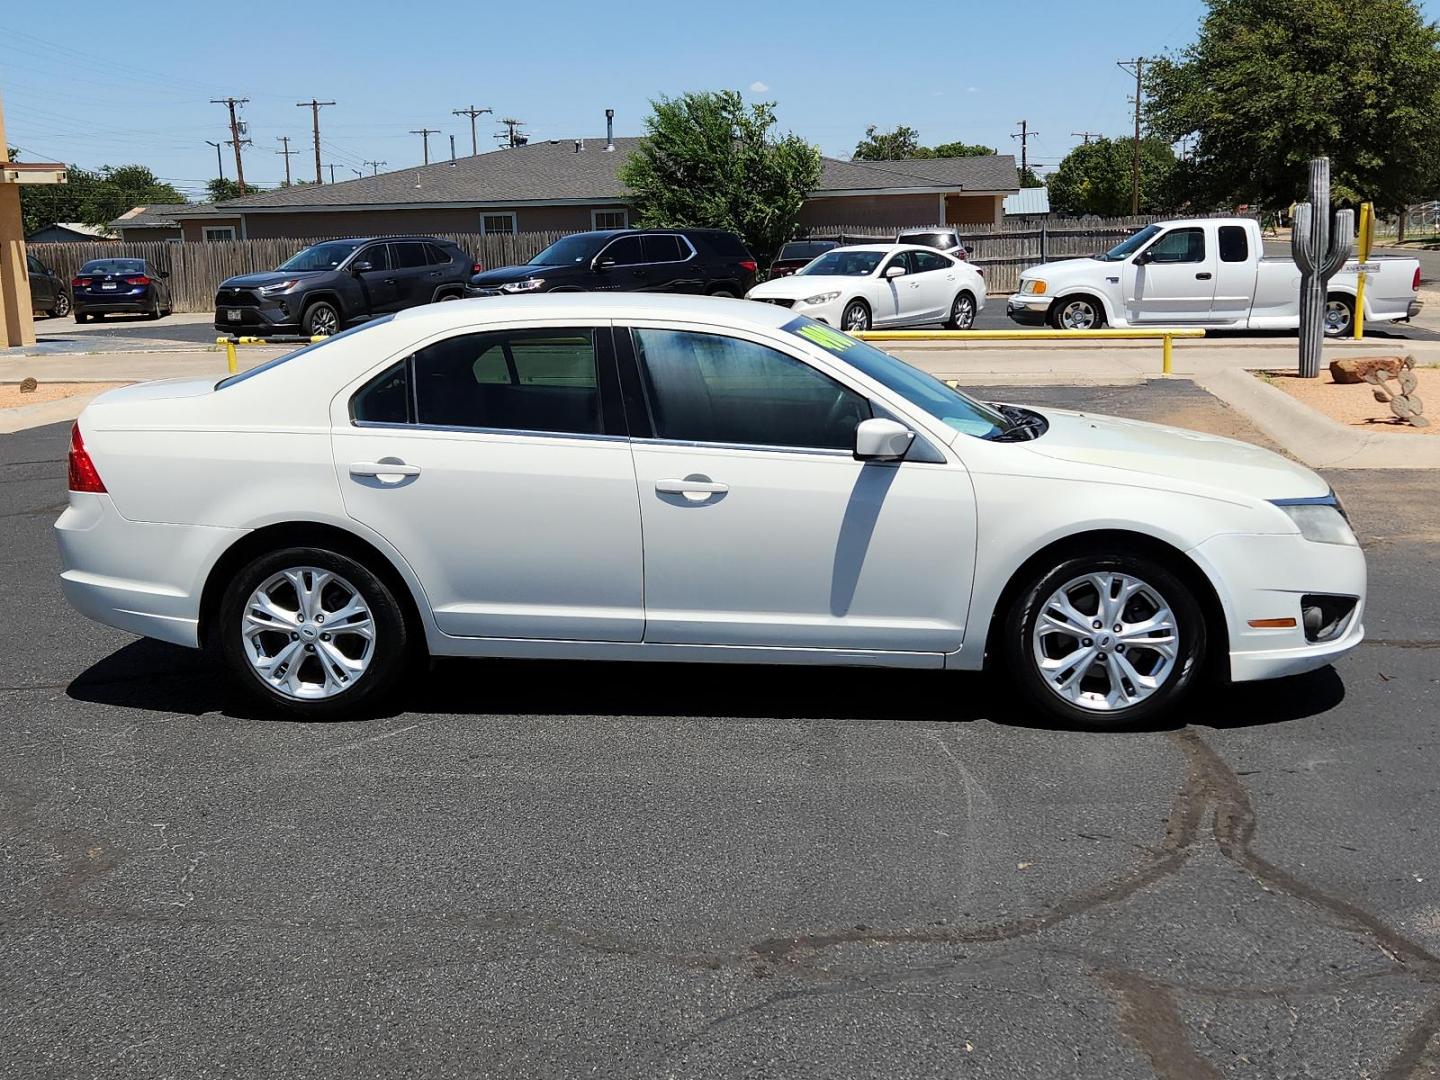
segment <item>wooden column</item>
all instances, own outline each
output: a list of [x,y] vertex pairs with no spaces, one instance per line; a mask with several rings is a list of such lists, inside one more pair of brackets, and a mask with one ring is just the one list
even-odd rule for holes
[[0,346],[18,346],[34,344],[35,338],[20,201],[20,183],[65,183],[65,165],[49,163],[13,163],[9,162],[2,100],[0,102]]

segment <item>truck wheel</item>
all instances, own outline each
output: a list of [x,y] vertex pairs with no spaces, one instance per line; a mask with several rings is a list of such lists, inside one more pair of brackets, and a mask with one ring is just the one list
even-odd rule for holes
[[1099,303],[1091,297],[1080,295],[1057,300],[1050,309],[1050,323],[1056,329],[1089,330],[1103,328],[1105,321],[1103,309]]
[[335,307],[327,301],[317,301],[306,309],[302,322],[304,334],[311,337],[332,335],[339,330],[339,315]]
[[1324,336],[1337,338],[1345,335],[1351,331],[1354,315],[1354,302],[1352,298],[1343,294],[1331,294],[1327,297],[1324,313]]

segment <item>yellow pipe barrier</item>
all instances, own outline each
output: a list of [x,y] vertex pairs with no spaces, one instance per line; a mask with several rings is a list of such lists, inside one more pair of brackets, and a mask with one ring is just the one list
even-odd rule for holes
[[[1356,251],[1361,268],[1368,262],[1373,241],[1374,218],[1373,203],[1363,202],[1360,209]],[[1363,268],[1358,270],[1354,318],[1353,335],[1356,340],[1364,339],[1364,300],[1367,275]]]
[[1135,340],[1160,340],[1162,344],[1162,373],[1167,376],[1173,373],[1173,338],[1204,338],[1207,332],[1201,328],[1165,328],[1161,329],[1107,328],[1094,330],[1063,330],[1045,329],[1023,330],[927,330],[855,331],[850,336],[869,341],[914,342],[926,341],[1063,340],[1074,341],[1122,339]]
[[238,359],[235,346],[287,344],[313,344],[326,340],[325,336],[315,336],[304,338],[298,336],[281,340],[270,339],[259,337],[216,337],[216,345],[225,347],[229,374],[238,373]]

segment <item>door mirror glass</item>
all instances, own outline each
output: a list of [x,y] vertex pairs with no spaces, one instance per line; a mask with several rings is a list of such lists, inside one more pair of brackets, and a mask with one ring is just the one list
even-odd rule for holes
[[883,274],[885,278],[890,279],[905,275],[907,271],[905,266],[897,262],[887,267]]
[[898,461],[905,457],[915,437],[915,433],[896,421],[882,418],[871,418],[863,421],[856,426],[854,455],[857,460],[868,461]]

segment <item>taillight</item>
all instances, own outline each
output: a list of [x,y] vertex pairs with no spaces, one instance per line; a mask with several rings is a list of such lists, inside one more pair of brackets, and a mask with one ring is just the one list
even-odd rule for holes
[[1412,291],[1418,292],[1421,282],[1421,270],[1417,264],[1412,281]]
[[123,279],[127,284],[139,286],[143,286],[151,284],[151,279],[147,276],[142,274],[140,275],[128,276]]
[[758,270],[758,265],[756,261],[751,259],[740,260],[739,266],[747,273],[754,273]]
[[91,279],[84,277],[77,276],[72,279],[71,283],[72,287],[76,287],[88,285]]
[[484,272],[485,268],[483,264],[479,262],[472,263],[472,274],[478,274]]
[[90,456],[85,447],[77,421],[73,426],[68,457],[68,482],[69,490],[74,492],[105,493],[106,489]]

